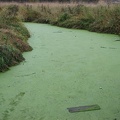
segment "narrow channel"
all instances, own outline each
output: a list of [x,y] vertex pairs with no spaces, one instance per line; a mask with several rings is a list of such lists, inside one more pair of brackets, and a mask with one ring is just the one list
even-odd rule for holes
[[[0,73],[0,120],[119,120],[120,118],[120,41],[116,41],[120,38],[116,35],[95,33],[83,30],[76,30],[57,27],[45,24],[25,23],[25,25],[28,29],[30,31],[31,37],[28,41],[31,46],[33,47],[33,51],[27,52],[23,54],[26,60],[19,65],[13,67],[8,71],[4,73]],[[92,105],[97,103],[101,108],[100,110],[84,112],[74,113],[69,113],[67,108],[88,105]]]

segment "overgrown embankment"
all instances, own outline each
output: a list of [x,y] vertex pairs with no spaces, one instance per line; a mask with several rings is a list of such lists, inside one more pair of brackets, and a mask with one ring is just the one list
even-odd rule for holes
[[30,36],[29,33],[22,23],[18,20],[16,16],[17,16],[18,8],[19,10],[18,6],[14,5],[12,5],[10,6],[1,8],[0,11],[0,72],[3,72],[9,69],[9,67],[15,65],[24,60],[23,55],[22,57],[22,52],[27,51],[29,51],[33,49],[28,45],[27,40]]
[[24,60],[23,55],[22,57],[22,52],[32,50],[32,49],[26,42],[29,36],[30,36],[29,33],[22,23],[19,20],[19,19],[25,22],[26,22],[46,23],[50,24],[64,27],[68,28],[72,28],[83,29],[96,32],[109,33],[116,34],[120,35],[120,4],[114,5],[113,4],[109,5],[102,5],[96,4],[98,5],[92,4],[94,5],[76,4],[70,4],[62,3],[64,4],[54,3],[37,3],[39,4],[34,3],[30,4],[31,3],[27,3],[25,4],[9,5],[9,4],[4,6],[0,5],[0,72],[3,71],[7,70],[10,66],[15,65]]
[[19,16],[23,21],[28,22],[47,23],[55,25],[64,27],[71,28],[83,29],[96,32],[109,33],[116,34],[120,34],[120,4],[102,5],[96,4],[98,5],[91,5],[73,4],[53,4],[48,3],[44,4],[27,4],[20,6]]

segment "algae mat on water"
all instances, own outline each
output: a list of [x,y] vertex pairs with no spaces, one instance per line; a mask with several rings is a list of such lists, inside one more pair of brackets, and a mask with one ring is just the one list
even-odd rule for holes
[[[19,65],[11,68],[12,69],[4,73],[0,73],[0,120],[109,120],[120,119],[120,73],[119,75],[120,67],[120,42],[116,41],[120,38],[116,35],[102,34],[94,33],[82,30],[76,30],[61,28],[43,24],[25,23],[31,34],[31,38],[29,40],[30,45],[33,47],[33,51],[24,53],[26,60]],[[95,111],[81,112],[72,114],[68,112],[67,108],[73,106],[77,106],[92,105],[97,104],[101,106],[101,110]]]

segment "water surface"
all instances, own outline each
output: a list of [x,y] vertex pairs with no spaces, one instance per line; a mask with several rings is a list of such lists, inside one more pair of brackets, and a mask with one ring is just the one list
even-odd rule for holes
[[[11,68],[11,70],[0,74],[0,120],[116,120],[120,120],[120,41],[114,41],[119,39],[119,37],[115,35],[105,34],[101,34],[80,30],[67,29],[48,25],[42,24],[29,23],[25,23],[26,27],[27,27],[31,34],[31,38],[29,40],[30,45],[33,47],[33,52],[28,52],[23,54],[26,60],[19,65]],[[68,107],[74,107],[86,105],[91,105],[96,104],[100,105],[101,109],[102,110],[75,113],[69,113],[67,110]]]

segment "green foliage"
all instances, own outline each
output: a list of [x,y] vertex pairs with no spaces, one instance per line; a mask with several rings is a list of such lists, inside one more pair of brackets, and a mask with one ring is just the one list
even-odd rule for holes
[[25,15],[25,19],[24,20],[29,22],[33,22],[39,15],[38,12],[32,9],[32,6],[27,5],[26,8],[25,13],[26,11]]
[[107,7],[102,8],[104,7],[99,8],[99,9],[97,8],[96,10],[97,14],[95,18],[96,18],[94,22],[91,24],[90,25],[90,30],[93,31],[107,33],[120,34],[120,7],[116,6],[112,7],[108,9]]
[[15,5],[10,5],[12,6],[3,7],[0,13],[0,72],[4,72],[6,70],[10,68],[8,67],[15,65],[24,60],[23,55],[22,57],[22,52],[32,50],[32,48],[25,42],[28,38],[30,35],[28,31],[22,23],[21,23],[19,19],[18,21],[17,14],[19,7]]
[[63,13],[59,16],[58,20],[59,22],[63,22],[70,18],[70,15],[67,13]]
[[94,19],[90,19],[86,18],[88,19],[84,18],[82,19],[80,19],[80,27],[81,29],[85,29],[89,30],[89,28],[90,24],[94,22]]
[[10,45],[2,45],[4,46],[0,46],[0,52],[1,50],[0,55],[0,72],[2,72],[9,68],[9,66],[15,65],[24,60],[23,56],[21,55],[20,51],[19,51],[12,46]]

